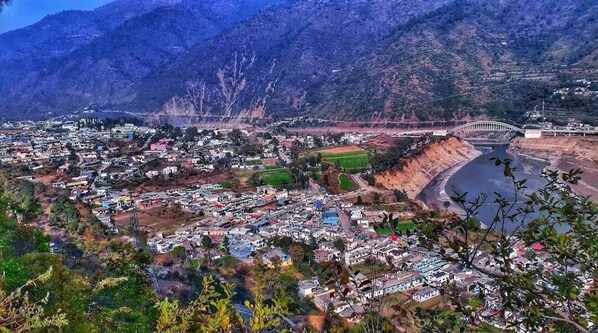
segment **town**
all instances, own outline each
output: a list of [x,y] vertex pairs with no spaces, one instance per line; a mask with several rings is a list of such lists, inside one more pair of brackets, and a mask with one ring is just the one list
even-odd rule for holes
[[[309,304],[323,313],[331,310],[349,322],[360,322],[366,313],[366,306],[371,298],[392,297],[392,302],[413,302],[414,306],[433,308],[442,303],[441,286],[451,283],[467,297],[482,321],[495,327],[508,328],[502,317],[492,315],[500,308],[501,297],[494,278],[441,258],[436,251],[420,246],[417,236],[411,232],[415,227],[413,219],[423,214],[439,220],[450,219],[454,213],[437,208],[429,208],[400,191],[389,192],[375,187],[375,179],[371,174],[372,152],[365,149],[392,139],[384,135],[366,133],[310,135],[291,134],[278,125],[270,131],[251,131],[243,129],[201,129],[190,127],[184,130],[170,126],[154,127],[113,120],[83,119],[76,122],[24,122],[3,124],[0,136],[0,161],[19,181],[42,185],[48,193],[47,207],[53,214],[72,202],[87,206],[99,230],[108,237],[150,249],[156,257],[176,254],[198,269],[203,265],[264,265],[273,269],[287,271],[296,284],[296,292]],[[151,268],[156,288],[162,294],[174,297],[187,287],[169,277],[181,267],[153,264]],[[547,256],[541,243],[526,246],[521,242],[513,247],[511,258],[516,267],[544,265]],[[331,287],[323,277],[322,269],[333,260],[358,273],[352,283]],[[40,226],[53,236],[51,251],[60,253],[79,226],[58,227],[53,221],[41,221]],[[493,270],[493,258],[488,252],[480,251],[475,258],[475,263]],[[399,220],[398,229],[380,225],[381,219],[391,213]],[[357,287],[364,281],[371,281],[371,288],[366,292]],[[383,308],[381,314],[390,315],[389,308]],[[451,257],[451,248],[446,248],[445,255]]]

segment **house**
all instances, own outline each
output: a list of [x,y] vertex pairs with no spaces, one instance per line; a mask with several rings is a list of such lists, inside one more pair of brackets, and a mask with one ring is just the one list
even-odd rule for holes
[[292,265],[292,261],[290,255],[287,254],[282,251],[282,249],[278,248],[274,248],[263,255],[262,259],[265,264],[270,267],[274,267],[275,265],[274,264],[277,259],[280,263],[280,267],[287,267]]
[[160,173],[158,171],[154,170],[149,170],[151,171],[147,171],[145,174],[147,178],[152,178],[159,175]]
[[419,302],[424,302],[440,295],[440,291],[438,289],[430,287],[427,287],[412,294],[412,298],[416,301]]
[[244,261],[251,258],[252,250],[250,246],[246,244],[240,244],[230,245],[230,243],[228,248],[230,255],[242,261]]
[[325,225],[331,226],[335,226],[339,225],[340,221],[340,219],[337,211],[332,209],[330,209],[322,214],[322,224]]
[[159,140],[159,141],[150,145],[150,150],[153,151],[166,151],[168,148],[168,144],[166,140]]
[[53,184],[52,182],[52,187],[55,188],[64,188],[62,189],[66,188],[66,183],[64,182],[54,182]]
[[164,175],[168,175],[177,173],[178,169],[177,166],[168,166],[170,167],[166,167],[162,170],[162,174]]
[[316,278],[312,278],[312,279],[300,281],[298,284],[298,294],[304,297],[309,296],[314,294],[316,290],[320,289],[321,287],[317,279]]
[[355,265],[364,261],[372,254],[372,250],[369,248],[365,247],[361,247],[350,251],[345,252],[345,262],[347,266],[350,266]]

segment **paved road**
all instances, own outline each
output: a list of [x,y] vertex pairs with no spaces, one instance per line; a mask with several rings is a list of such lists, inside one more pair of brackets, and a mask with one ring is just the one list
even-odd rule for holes
[[348,215],[338,206],[336,206],[342,228],[346,236],[352,238],[354,237],[354,233],[352,232],[350,228],[351,224],[351,221]]
[[156,134],[152,134],[145,142],[143,146],[139,149],[142,151],[146,149],[149,145],[151,140],[155,135]]

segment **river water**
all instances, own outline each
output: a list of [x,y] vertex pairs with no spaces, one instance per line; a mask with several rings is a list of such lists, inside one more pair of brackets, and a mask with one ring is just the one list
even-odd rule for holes
[[[499,193],[507,199],[511,201],[515,199],[515,193],[511,179],[503,175],[504,166],[496,166],[492,158],[511,159],[517,180],[527,179],[528,189],[524,192],[528,194],[547,184],[546,180],[541,177],[541,173],[548,163],[541,160],[523,156],[513,155],[507,151],[507,146],[475,146],[482,154],[461,167],[458,171],[450,170],[444,171],[449,173],[454,172],[446,181],[447,174],[441,174],[434,178],[418,197],[429,206],[442,208],[444,202],[447,198],[456,194],[462,194],[467,192],[466,198],[472,200],[484,193],[488,195],[485,205],[480,208],[477,217],[485,226],[490,225],[498,206],[492,203],[497,197],[495,193]],[[460,212],[453,202],[449,209]],[[508,226],[506,231],[511,231],[516,226]],[[524,198],[517,201],[522,202]]]

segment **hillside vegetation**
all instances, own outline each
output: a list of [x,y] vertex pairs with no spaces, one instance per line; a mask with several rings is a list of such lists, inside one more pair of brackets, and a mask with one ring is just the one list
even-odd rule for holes
[[[593,79],[597,59],[598,11],[597,1],[567,0],[562,1],[536,0],[490,2],[479,0],[382,1],[262,0],[193,0],[146,2],[121,0],[91,12],[67,12],[52,16],[31,27],[0,35],[0,94],[0,115],[6,117],[41,117],[81,110],[86,107],[104,110],[155,113],[155,119],[225,120],[305,115],[344,120],[381,121],[390,119],[407,122],[479,117],[516,118],[551,96],[554,90],[579,78]],[[595,112],[595,99],[581,100],[577,99],[564,106],[581,116]]]

